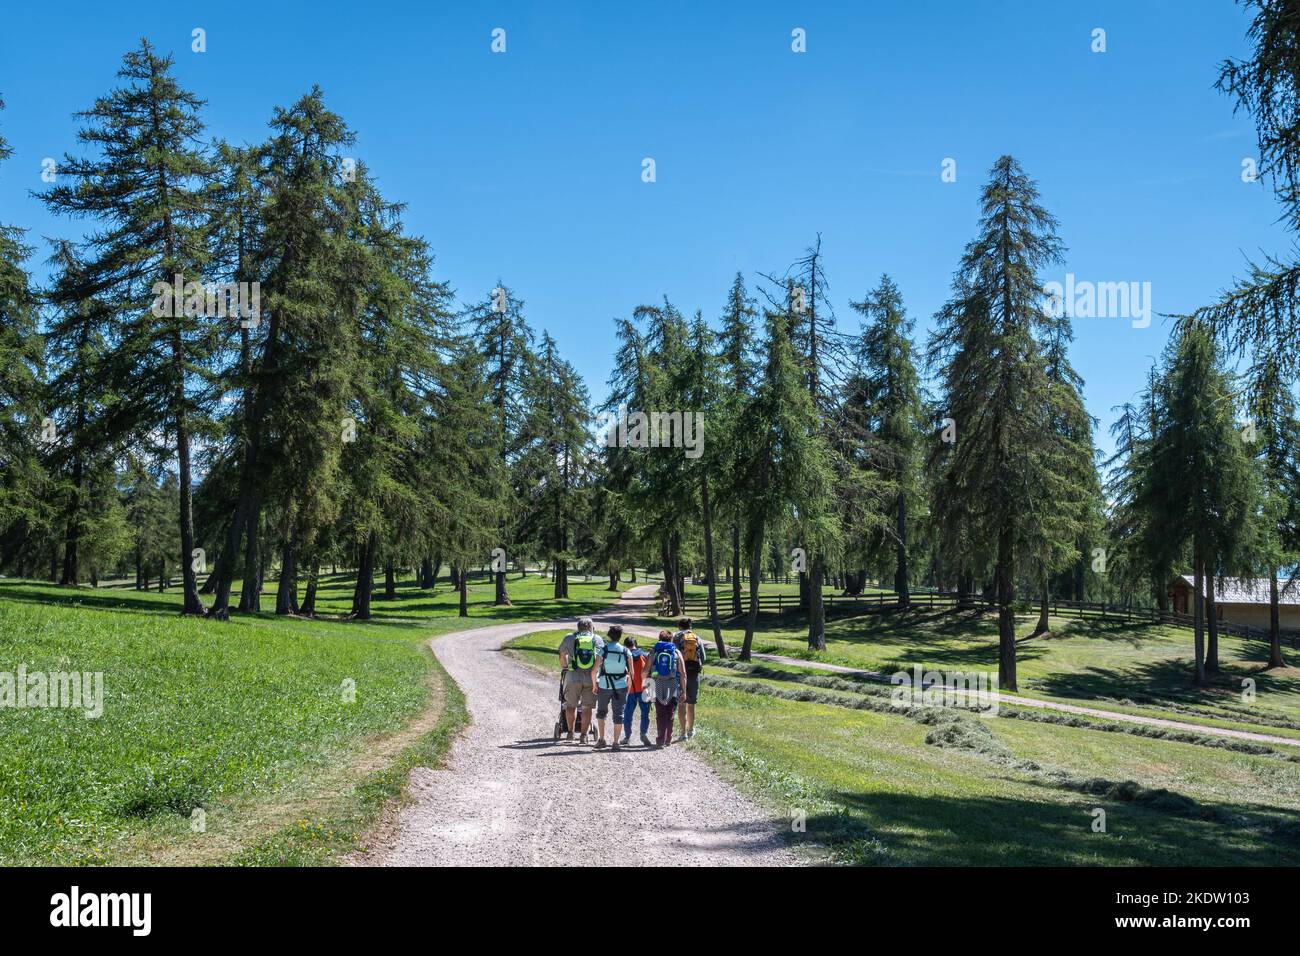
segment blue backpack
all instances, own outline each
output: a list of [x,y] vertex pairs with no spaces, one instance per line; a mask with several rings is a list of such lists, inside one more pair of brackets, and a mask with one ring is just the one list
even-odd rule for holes
[[671,641],[657,641],[652,652],[652,670],[655,678],[671,678],[677,675],[676,657],[677,649]]
[[610,689],[614,689],[616,680],[627,677],[628,667],[628,650],[617,643],[609,642],[604,645],[600,675],[607,680]]

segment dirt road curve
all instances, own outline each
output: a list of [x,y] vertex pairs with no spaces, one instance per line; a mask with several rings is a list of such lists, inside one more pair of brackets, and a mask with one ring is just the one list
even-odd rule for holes
[[[637,746],[616,752],[551,741],[557,710],[558,677],[542,676],[499,649],[510,639],[529,632],[570,627],[572,622],[528,622],[446,634],[431,643],[436,655],[465,693],[472,722],[453,745],[444,770],[415,769],[411,776],[410,802],[381,833],[381,843],[356,861],[364,865],[791,865],[797,862],[774,827],[773,820],[719,778],[683,743],[658,751]],[[655,587],[630,590],[616,610],[595,616],[598,631],[617,622],[639,634],[652,632],[643,624]]]

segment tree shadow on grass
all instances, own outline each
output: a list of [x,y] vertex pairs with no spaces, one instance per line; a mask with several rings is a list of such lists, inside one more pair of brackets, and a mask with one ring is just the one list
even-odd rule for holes
[[[847,815],[821,814],[807,818],[807,838],[850,848],[868,832],[880,849],[863,855],[857,862],[963,866],[994,865],[1056,866],[1063,865],[1256,865],[1294,865],[1300,858],[1294,848],[1271,845],[1265,836],[1209,821],[1182,818],[1131,805],[1082,796],[1067,803],[1018,798],[931,796],[901,793],[854,793],[841,791],[831,796],[848,810]],[[1107,833],[1092,832],[1094,805],[1107,810]]]
[[[1087,701],[1104,698],[1130,700],[1138,703],[1169,704],[1204,707],[1219,704],[1239,704],[1241,699],[1241,675],[1229,669],[1208,676],[1209,683],[1204,687],[1193,683],[1194,672],[1193,659],[1172,657],[1163,660],[1134,662],[1120,667],[1091,666],[1081,671],[1051,674],[1026,680],[1026,688],[1049,696]],[[1283,679],[1280,689],[1293,689],[1294,682]]]
[[164,595],[155,597],[129,596],[141,592],[103,589],[60,587],[50,584],[38,584],[22,581],[0,581],[0,597],[17,602],[38,604],[68,608],[80,607],[101,610],[115,610],[145,613],[161,616],[171,616],[179,614],[181,606],[179,590],[173,590],[174,601],[168,599],[173,595]]

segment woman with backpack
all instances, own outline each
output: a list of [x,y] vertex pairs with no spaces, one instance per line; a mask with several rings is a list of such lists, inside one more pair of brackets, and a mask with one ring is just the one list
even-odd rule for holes
[[650,653],[651,663],[651,674],[655,683],[656,731],[656,748],[671,746],[673,719],[681,693],[686,684],[685,663],[681,651],[674,645],[672,631],[661,630],[656,643]]
[[679,622],[679,631],[673,635],[673,641],[681,652],[685,662],[685,684],[679,707],[679,716],[682,732],[682,739],[690,739],[694,736],[695,708],[698,698],[700,673],[707,657],[703,643],[692,629],[693,621],[689,618],[682,618]]
[[622,725],[620,717],[624,710],[628,692],[629,673],[631,669],[631,658],[628,649],[620,643],[623,629],[620,625],[611,625],[604,642],[596,651],[599,662],[596,717],[599,736],[597,748],[606,747],[605,730],[607,714],[612,704],[613,710],[613,736],[612,749],[617,752],[620,748],[619,736]]
[[649,668],[649,655],[640,649],[635,635],[628,635],[623,644],[628,650],[631,657],[631,667],[628,694],[623,715],[623,731],[625,741],[630,742],[632,738],[632,720],[638,706],[640,710],[640,739],[643,746],[650,746],[648,735],[650,715],[650,701],[646,693],[646,686]]

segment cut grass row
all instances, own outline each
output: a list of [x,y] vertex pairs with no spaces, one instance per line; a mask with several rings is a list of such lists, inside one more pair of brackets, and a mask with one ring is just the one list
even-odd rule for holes
[[[1204,689],[1192,686],[1191,634],[1179,628],[1093,619],[1052,618],[1050,634],[1030,639],[1037,615],[1018,618],[1018,663],[1019,695],[1133,714],[1300,738],[1300,667],[1266,670],[1267,648],[1262,643],[1235,637],[1220,637],[1221,670]],[[762,614],[754,639],[753,651],[886,673],[921,666],[926,669],[997,673],[997,620],[984,614],[914,612],[830,617],[826,627],[827,651],[815,652],[807,649],[806,618],[800,613]],[[743,620],[723,620],[723,635],[729,646],[738,647],[743,639]]]

